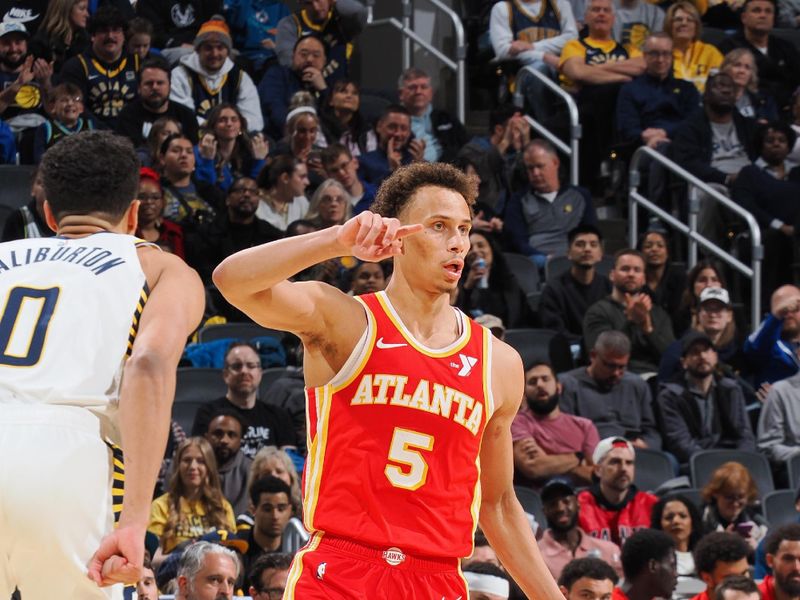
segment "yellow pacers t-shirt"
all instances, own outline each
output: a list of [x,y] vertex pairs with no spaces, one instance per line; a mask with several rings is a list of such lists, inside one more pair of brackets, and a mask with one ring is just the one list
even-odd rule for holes
[[[588,36],[582,39],[573,39],[567,42],[562,51],[559,62],[559,70],[569,58],[580,57],[589,65],[597,65],[612,62],[618,62],[639,56],[641,52],[634,49],[630,53],[613,39],[605,40],[599,40]],[[560,77],[561,86],[570,91],[576,91],[577,86],[561,72]]]
[[695,85],[699,92],[703,93],[710,70],[719,68],[723,61],[723,56],[717,48],[712,45],[695,40],[687,49],[685,53],[677,49],[673,49],[673,72],[675,78],[690,81]]
[[[178,544],[188,540],[196,539],[211,530],[215,529],[207,520],[204,505],[199,501],[188,502],[185,498],[179,498],[179,509],[180,513],[175,535],[162,542],[165,554],[171,552]],[[151,515],[147,530],[161,538],[169,516],[170,508],[168,494],[164,494],[154,500],[151,506]],[[225,529],[231,532],[236,532],[235,516],[232,508],[228,501],[223,499],[223,504],[225,512]]]

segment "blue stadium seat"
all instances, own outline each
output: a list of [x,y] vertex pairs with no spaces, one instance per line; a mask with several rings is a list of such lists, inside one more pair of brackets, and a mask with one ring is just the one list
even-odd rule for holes
[[540,528],[544,529],[547,528],[547,523],[544,515],[542,502],[538,493],[529,488],[522,486],[514,486],[515,493],[525,512],[534,516]]
[[198,341],[202,343],[228,338],[236,340],[249,340],[259,337],[274,337],[280,339],[284,338],[284,332],[276,330],[265,328],[253,323],[225,323],[219,324],[208,325],[198,330]]
[[795,490],[787,489],[774,491],[764,496],[762,503],[764,516],[771,528],[777,526],[788,523],[797,522],[800,515],[795,508],[795,498],[796,494]]
[[224,396],[227,391],[227,387],[222,378],[221,370],[210,368],[178,368],[177,373],[177,379],[175,399],[175,403],[194,402],[204,402],[213,400]]
[[635,470],[634,483],[640,490],[647,491],[653,491],[666,481],[675,477],[673,466],[666,454],[661,451],[652,449],[636,448],[635,453]]

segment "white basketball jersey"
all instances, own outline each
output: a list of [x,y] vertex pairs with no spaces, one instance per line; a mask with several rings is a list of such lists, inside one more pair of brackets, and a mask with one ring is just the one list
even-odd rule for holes
[[136,252],[137,239],[131,236],[104,232],[77,239],[55,238],[26,239],[0,244],[0,403],[42,403],[81,406],[103,414],[117,401],[123,365],[136,333],[138,319],[147,297],[146,279]]

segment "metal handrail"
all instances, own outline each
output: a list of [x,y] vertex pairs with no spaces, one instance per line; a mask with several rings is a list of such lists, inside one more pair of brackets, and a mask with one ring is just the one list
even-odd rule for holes
[[543,136],[561,151],[570,158],[570,184],[577,187],[579,179],[579,141],[582,135],[582,130],[577,106],[572,96],[548,77],[530,66],[523,66],[520,71],[524,70],[536,77],[550,90],[565,101],[569,112],[570,122],[570,142],[569,146],[544,126],[529,115],[525,115],[526,120],[532,128]]
[[411,27],[411,16],[413,12],[413,0],[401,0],[403,10],[402,21],[392,17],[380,19],[374,19],[373,10],[376,0],[366,0],[367,14],[367,25],[372,26],[390,25],[400,31],[403,36],[403,70],[411,67],[411,41],[424,48],[443,63],[447,67],[456,73],[457,89],[456,87],[457,117],[464,124],[466,115],[466,58],[467,50],[463,25],[460,18],[456,12],[439,0],[426,0],[432,5],[447,15],[452,22],[456,39],[456,53],[455,61],[419,36]]
[[[689,246],[688,267],[693,268],[697,261],[697,249],[699,245],[747,277],[751,279],[751,325],[753,329],[757,328],[761,320],[761,265],[763,258],[760,227],[752,214],[712,187],[650,147],[642,146],[635,151],[630,162],[629,175],[630,186],[629,197],[629,246],[636,247],[638,228],[638,218],[637,205],[655,215],[681,233],[688,237]],[[698,190],[744,219],[749,227],[752,250],[750,267],[697,232],[699,205]],[[668,213],[638,192],[638,188],[640,181],[639,164],[644,155],[656,161],[690,185],[688,225]]]

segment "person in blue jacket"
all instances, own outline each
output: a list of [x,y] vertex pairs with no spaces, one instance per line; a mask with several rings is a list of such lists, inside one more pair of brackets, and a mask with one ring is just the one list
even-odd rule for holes
[[774,291],[771,298],[771,311],[753,334],[748,337],[744,347],[745,354],[752,364],[755,375],[755,382],[757,386],[763,383],[772,383],[789,377],[800,371],[800,358],[797,353],[800,348],[800,289],[793,285],[784,285]]

